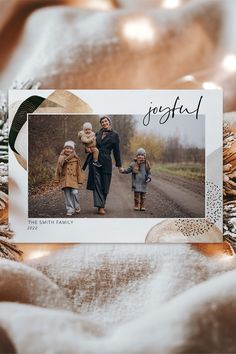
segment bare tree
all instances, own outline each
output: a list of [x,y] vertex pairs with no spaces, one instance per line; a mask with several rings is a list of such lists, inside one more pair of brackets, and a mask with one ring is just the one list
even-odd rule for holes
[[119,134],[120,139],[120,143],[121,153],[124,159],[125,158],[129,156],[130,156],[130,148],[131,140],[133,137],[135,133],[135,128],[136,122],[133,116],[131,115],[113,115],[111,116],[112,122],[112,126],[115,131]]

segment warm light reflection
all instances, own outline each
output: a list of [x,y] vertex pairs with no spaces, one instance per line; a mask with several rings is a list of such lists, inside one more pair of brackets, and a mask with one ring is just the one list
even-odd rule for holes
[[112,2],[113,1],[105,0],[88,0],[90,1],[84,0],[69,0],[69,4],[75,6],[81,7],[93,10],[97,10],[106,11],[110,10],[115,7],[114,6]]
[[153,42],[155,35],[155,31],[153,26],[151,22],[148,18],[135,18],[128,20],[123,24],[123,29],[122,27],[124,37],[129,40],[138,42],[143,43],[149,43]]
[[220,260],[224,262],[229,262],[233,260],[235,260],[235,255],[227,255],[225,254],[220,256]]
[[220,89],[221,87],[215,83],[213,82],[204,82],[202,85],[203,88],[206,89]]
[[50,254],[50,251],[46,250],[35,250],[37,251],[33,251],[29,253],[27,259],[29,260],[36,259],[46,256]]
[[182,5],[182,1],[180,0],[162,0],[161,6],[166,9],[174,9]]
[[223,68],[224,68],[227,72],[232,73],[236,72],[236,55],[227,55],[224,59],[222,63]]
[[[54,252],[72,247],[76,246],[74,245],[76,244],[68,244],[61,243],[59,244],[18,244],[19,249],[23,250],[23,255],[22,260],[25,261],[44,257],[50,255],[48,254],[53,255]],[[76,245],[77,247],[79,245],[77,243]]]
[[205,243],[198,243],[192,244],[192,247],[196,249],[207,256],[219,256],[220,260],[222,256],[223,261],[224,259],[227,260],[235,258],[235,254],[233,249],[229,243],[225,242],[221,243],[209,243],[211,244]]

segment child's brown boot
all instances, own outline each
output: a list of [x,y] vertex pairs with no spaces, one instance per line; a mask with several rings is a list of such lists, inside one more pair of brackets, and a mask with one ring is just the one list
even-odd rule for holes
[[134,192],[134,210],[136,211],[140,210],[139,194],[138,192]]
[[144,204],[145,204],[146,194],[147,193],[141,193],[140,200],[141,198],[140,207],[140,211],[145,211],[146,210]]

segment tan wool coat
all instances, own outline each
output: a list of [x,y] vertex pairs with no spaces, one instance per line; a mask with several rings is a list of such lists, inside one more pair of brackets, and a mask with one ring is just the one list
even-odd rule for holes
[[94,132],[92,131],[89,135],[85,134],[85,132],[84,131],[80,131],[78,134],[78,136],[81,141],[87,148],[96,147],[96,137]]
[[62,151],[58,159],[56,169],[55,176],[55,180],[59,182],[62,189],[68,187],[77,189],[79,188],[79,184],[82,184],[84,179],[81,167],[81,161],[79,157],[77,156],[75,152],[74,152],[68,156],[64,154],[64,151]]

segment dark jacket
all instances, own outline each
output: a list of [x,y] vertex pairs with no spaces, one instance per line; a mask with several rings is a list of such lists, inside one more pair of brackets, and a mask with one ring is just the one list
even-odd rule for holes
[[121,167],[120,149],[119,146],[119,135],[114,131],[108,132],[106,136],[102,139],[102,128],[97,134],[96,132],[97,147],[99,150],[99,161],[102,165],[103,174],[104,173],[112,173],[112,164],[111,153],[113,149],[113,152],[116,164],[117,167]]
[[[112,150],[115,160],[116,166],[121,168],[121,162],[119,142],[119,135],[114,131],[108,132],[106,136],[102,139],[103,130],[101,128],[96,134],[97,147],[99,150],[99,161],[102,166],[99,170],[102,176],[106,175],[110,175],[103,179],[103,184],[102,188],[106,194],[107,192],[108,194],[111,179],[112,171],[112,160],[111,156]],[[92,190],[94,189],[94,174],[92,162],[92,159],[90,159],[89,164],[89,173],[88,178],[87,189]]]

